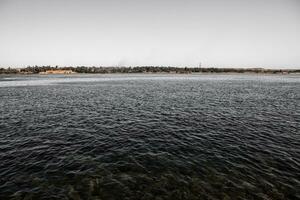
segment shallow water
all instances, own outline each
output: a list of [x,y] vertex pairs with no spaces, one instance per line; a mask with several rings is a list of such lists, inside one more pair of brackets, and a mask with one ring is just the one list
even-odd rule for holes
[[0,76],[0,199],[148,199],[300,199],[300,108],[300,75],[275,76],[255,75],[69,75],[67,76]]

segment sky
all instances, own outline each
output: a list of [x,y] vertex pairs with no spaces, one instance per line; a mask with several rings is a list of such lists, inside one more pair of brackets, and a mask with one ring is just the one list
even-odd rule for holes
[[198,67],[201,61],[202,67],[253,67],[276,68],[300,68],[300,0],[80,0],[0,0],[0,67],[21,67],[29,65],[76,66],[80,65],[95,66],[134,66],[141,65]]

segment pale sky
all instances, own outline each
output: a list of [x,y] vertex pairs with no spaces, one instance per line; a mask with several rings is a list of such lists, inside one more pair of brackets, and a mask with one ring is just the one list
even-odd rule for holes
[[0,0],[0,67],[36,65],[50,65],[69,66],[86,65],[90,66],[145,65],[197,66],[201,61],[203,67],[254,67],[277,68],[300,68],[300,0],[141,0],[23,0]]

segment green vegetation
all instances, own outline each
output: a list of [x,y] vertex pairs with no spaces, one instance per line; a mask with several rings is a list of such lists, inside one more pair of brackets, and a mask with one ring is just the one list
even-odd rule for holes
[[177,73],[181,74],[194,73],[266,73],[271,74],[292,73],[300,73],[300,69],[274,69],[252,68],[200,68],[194,67],[196,68],[184,67],[173,67],[167,66],[169,67],[157,66],[146,66],[124,67],[89,67],[85,66],[67,67],[61,67],[55,66],[57,67],[45,66],[29,66],[25,68],[0,68],[0,74],[37,74],[41,72],[45,72],[48,70],[54,70],[58,69],[65,70],[71,70],[78,73],[98,73],[102,74],[109,73]]

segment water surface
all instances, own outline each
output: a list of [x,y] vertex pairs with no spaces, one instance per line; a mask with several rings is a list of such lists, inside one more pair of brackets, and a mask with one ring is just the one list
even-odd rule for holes
[[18,76],[0,76],[0,199],[137,199],[300,199],[300,135],[299,131],[300,115],[300,77],[296,75],[274,76],[264,75],[119,75]]

